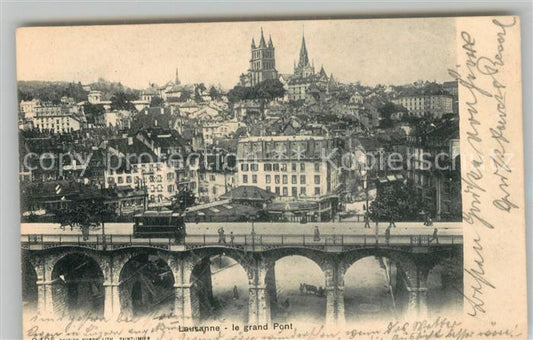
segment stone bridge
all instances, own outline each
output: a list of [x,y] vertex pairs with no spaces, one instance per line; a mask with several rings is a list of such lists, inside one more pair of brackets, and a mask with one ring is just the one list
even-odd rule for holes
[[[197,324],[202,318],[209,300],[213,299],[210,260],[213,256],[222,255],[232,258],[246,271],[248,278],[248,324],[264,324],[271,321],[271,306],[276,300],[276,281],[274,267],[277,260],[289,256],[298,255],[310,259],[320,267],[323,272],[326,302],[326,319],[328,323],[343,324],[345,319],[344,306],[344,275],[349,267],[360,259],[370,256],[385,257],[397,266],[397,285],[408,294],[406,314],[423,317],[427,312],[426,296],[427,290],[426,283],[429,271],[443,259],[460,254],[462,250],[462,237],[458,235],[441,237],[437,241],[426,235],[403,235],[387,239],[362,237],[356,238],[352,235],[323,235],[319,240],[313,239],[313,235],[277,235],[237,235],[232,244],[220,244],[217,235],[192,235],[179,244],[170,239],[135,239],[130,235],[94,236],[84,239],[78,235],[22,235],[21,239],[26,268],[37,287],[37,308],[43,314],[68,312],[69,301],[75,296],[83,296],[84,289],[103,301],[92,310],[110,319],[122,315],[132,315],[135,310],[135,276],[142,268],[149,265],[147,258],[157,259],[158,266],[166,268],[162,275],[167,276],[168,291],[173,297],[172,313],[185,325]],[[84,270],[81,274],[74,271],[83,266]]]

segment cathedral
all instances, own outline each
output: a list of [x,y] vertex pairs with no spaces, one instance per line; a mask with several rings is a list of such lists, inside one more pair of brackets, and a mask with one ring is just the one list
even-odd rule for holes
[[315,68],[309,57],[306,45],[305,36],[303,35],[300,49],[298,63],[294,62],[294,67],[293,74],[279,74],[276,69],[275,56],[275,49],[270,36],[267,44],[262,28],[258,46],[252,37],[250,66],[247,72],[240,75],[240,85],[247,87],[254,86],[263,81],[269,79],[279,79],[283,84],[286,90],[286,100],[292,101],[307,100],[311,99],[319,102],[325,94],[330,93],[337,86],[332,74],[328,77],[323,67],[316,73]]
[[278,79],[278,74],[275,63],[275,49],[273,45],[271,37],[269,37],[268,44],[265,40],[262,27],[259,43],[256,47],[255,41],[252,37],[250,67],[247,74],[242,74],[240,78],[240,82],[242,86],[253,86],[267,79]]
[[294,74],[287,77],[288,100],[291,101],[306,100],[309,93],[314,93],[314,96],[319,93],[326,92],[330,87],[333,76],[328,77],[323,67],[322,66],[318,73],[315,73],[314,65],[310,62],[305,40],[305,36],[302,36],[301,48],[300,48],[298,64],[294,63]]

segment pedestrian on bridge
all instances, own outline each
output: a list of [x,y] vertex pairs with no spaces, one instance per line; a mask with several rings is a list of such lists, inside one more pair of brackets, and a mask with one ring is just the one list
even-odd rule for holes
[[314,235],[314,241],[316,242],[320,241],[320,233],[318,227],[319,226],[315,226]]
[[396,228],[396,226],[394,218],[392,214],[391,213],[389,227],[393,227]]
[[233,246],[234,246],[234,239],[235,237],[233,231],[231,231],[230,234],[230,245]]
[[438,229],[436,228],[435,227],[433,233],[432,237],[432,241],[434,241],[438,244],[439,243],[438,240]]
[[371,228],[370,223],[370,219],[368,209],[365,211],[364,218],[365,223],[364,228]]
[[389,245],[390,241],[390,235],[391,227],[390,225],[386,228],[385,232],[385,236],[386,244]]
[[223,243],[226,244],[225,233],[223,227],[220,227],[218,230],[219,238],[218,242],[219,244]]

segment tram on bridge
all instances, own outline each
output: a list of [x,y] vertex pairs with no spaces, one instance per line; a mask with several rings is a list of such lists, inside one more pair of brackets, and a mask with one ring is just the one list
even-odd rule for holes
[[185,236],[186,230],[184,218],[180,213],[169,211],[146,211],[134,216],[134,221],[133,236],[136,238],[166,238],[173,237],[177,241],[182,240]]

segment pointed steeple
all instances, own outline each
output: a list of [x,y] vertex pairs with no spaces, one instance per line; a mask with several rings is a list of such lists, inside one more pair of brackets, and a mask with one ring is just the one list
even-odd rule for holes
[[266,43],[264,37],[263,30],[261,27],[261,35],[260,39],[259,48],[266,48]]
[[307,50],[306,48],[305,37],[306,36],[302,35],[302,41],[299,58],[298,67],[302,67],[310,65],[309,64],[309,60]]
[[256,49],[256,46],[254,38],[252,36],[252,40],[251,47],[252,49]]
[[325,76],[327,79],[327,75],[323,66],[322,64],[319,74],[320,72],[320,76],[324,76],[323,77]]
[[273,43],[272,42],[271,35],[269,35],[268,47],[271,48],[273,48]]

